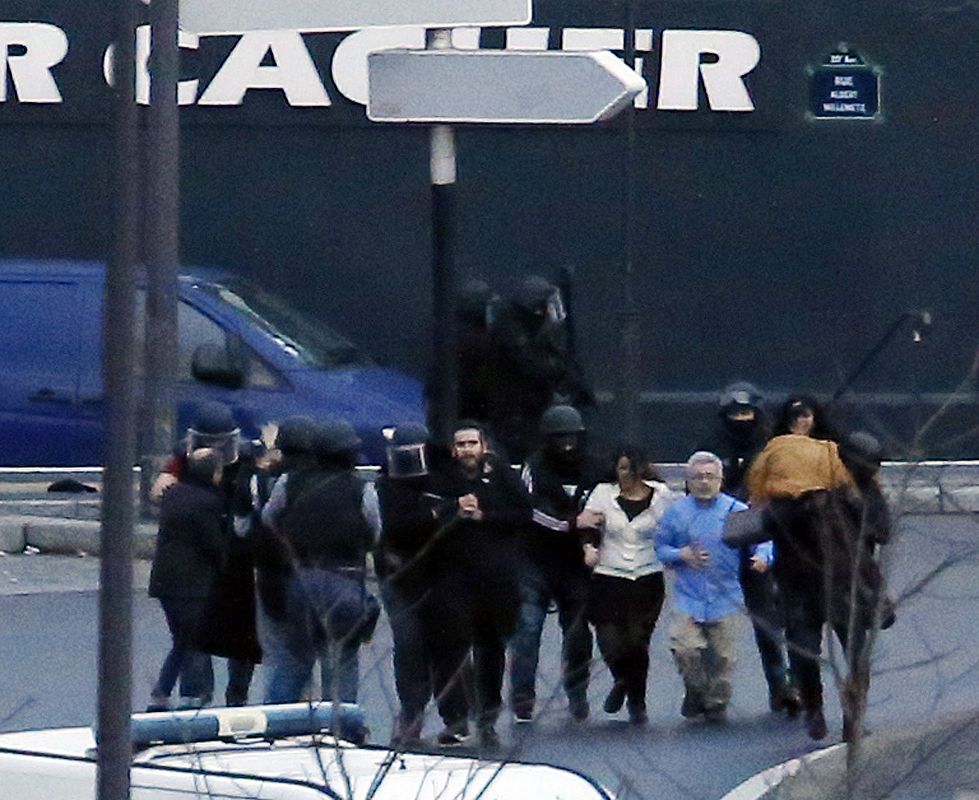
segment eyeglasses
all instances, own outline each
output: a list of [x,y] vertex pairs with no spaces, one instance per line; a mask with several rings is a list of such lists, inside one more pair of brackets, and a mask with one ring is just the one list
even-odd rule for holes
[[688,475],[688,480],[713,481],[718,481],[722,480],[722,476],[720,474],[704,472],[700,472],[696,473],[692,473]]

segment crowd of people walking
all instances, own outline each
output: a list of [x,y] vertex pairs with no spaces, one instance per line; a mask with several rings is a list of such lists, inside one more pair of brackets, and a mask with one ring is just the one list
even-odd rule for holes
[[[868,434],[837,435],[817,401],[805,395],[789,396],[769,426],[760,393],[751,383],[735,382],[721,392],[715,429],[686,462],[684,492],[666,486],[639,447],[620,446],[606,458],[593,450],[580,409],[594,401],[574,358],[573,334],[558,287],[530,275],[506,301],[477,280],[465,283],[458,299],[459,411],[464,415],[439,442],[417,421],[394,427],[377,481],[365,480],[356,470],[360,439],[348,422],[282,419],[268,449],[245,447],[229,408],[206,403],[152,490],[160,505],[160,531],[149,591],[161,602],[174,641],[152,694],[150,709],[167,709],[177,687],[180,707],[206,706],[214,694],[210,655],[228,657],[227,705],[246,703],[255,663],[265,661],[264,703],[287,703],[310,698],[316,670],[322,700],[357,703],[360,647],[372,636],[382,604],[392,631],[394,679],[400,707],[392,738],[399,747],[421,743],[425,709],[433,701],[444,724],[436,743],[448,748],[475,739],[483,749],[498,746],[497,720],[507,704],[517,725],[531,724],[540,713],[537,692],[542,635],[549,612],[556,611],[561,639],[561,681],[572,720],[590,717],[588,693],[595,644],[614,681],[602,710],[616,715],[625,705],[630,723],[645,724],[650,641],[666,601],[673,600],[667,641],[685,690],[679,710],[684,717],[723,724],[728,712],[740,625],[750,619],[772,713],[803,714],[811,738],[826,737],[820,662],[824,627],[832,629],[846,653],[844,737],[858,725],[870,680],[866,641],[892,622],[879,566],[879,547],[891,537],[887,507],[876,478],[881,446]],[[381,602],[368,587],[372,559]],[[510,697],[501,696],[508,667]]]
[[[539,417],[537,443],[514,470],[483,423],[464,419],[454,425],[446,448],[420,423],[398,425],[389,441],[387,462],[373,481],[356,472],[359,437],[346,422],[284,419],[268,452],[245,451],[229,409],[206,404],[187,433],[185,449],[168,464],[153,490],[160,503],[160,529],[149,591],[161,601],[174,641],[152,693],[151,710],[210,704],[214,691],[211,655],[229,658],[227,705],[247,703],[254,664],[264,660],[265,685],[256,691],[267,704],[311,699],[317,682],[324,701],[358,702],[360,647],[372,637],[382,603],[392,632],[395,687],[400,706],[392,743],[406,748],[422,743],[425,710],[433,701],[443,724],[435,743],[447,748],[473,741],[488,751],[498,747],[497,719],[508,705],[518,726],[535,721],[541,637],[549,611],[556,610],[561,637],[561,678],[571,719],[582,721],[591,716],[588,695],[594,640],[614,682],[602,710],[615,715],[625,706],[631,724],[645,724],[650,641],[668,596],[674,607],[666,638],[686,693],[678,703],[681,715],[719,725],[727,716],[740,627],[746,616],[752,624],[772,711],[803,716],[811,738],[827,736],[820,671],[823,629],[828,622],[847,654],[849,696],[865,697],[870,676],[864,644],[872,632],[889,624],[877,554],[891,534],[887,508],[875,476],[882,455],[875,439],[859,432],[837,440],[812,398],[791,396],[781,408],[776,435],[768,437],[759,393],[749,384],[734,384],[721,395],[718,435],[687,459],[684,492],[671,490],[636,446],[619,447],[605,460],[591,451],[582,414],[570,404],[553,405]],[[843,735],[851,736],[856,705],[846,704]],[[371,591],[370,559],[378,580],[380,604]],[[510,695],[502,697],[507,666]]]

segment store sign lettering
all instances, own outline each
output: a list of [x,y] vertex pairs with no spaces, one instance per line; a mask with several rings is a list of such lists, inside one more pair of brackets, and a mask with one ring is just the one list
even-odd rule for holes
[[[646,94],[637,97],[636,106],[667,111],[696,111],[705,99],[708,110],[724,112],[751,112],[755,107],[744,79],[761,61],[760,44],[751,34],[739,31],[703,30],[663,30],[660,37],[658,86],[654,104]],[[249,89],[279,89],[289,104],[296,107],[329,107],[333,101],[301,34],[294,31],[257,31],[243,34],[206,87],[197,79],[181,80],[177,93],[180,105],[233,106],[241,104]],[[65,102],[57,82],[57,68],[69,52],[69,37],[55,24],[33,22],[0,22],[0,103],[55,104]],[[424,30],[412,28],[379,28],[357,31],[343,38],[333,53],[329,67],[334,89],[349,101],[365,104],[367,89],[367,53],[387,47],[424,47]],[[564,28],[561,33],[563,50],[624,49],[624,31],[612,28]],[[141,26],[136,32],[137,100],[146,105],[150,95],[149,57],[151,45],[150,26]],[[519,27],[506,30],[506,49],[548,49],[549,28]],[[652,29],[636,30],[636,69],[642,72],[644,60],[655,56]],[[480,30],[469,28],[453,30],[453,46],[465,49],[479,47]],[[197,50],[200,45],[199,37],[181,32],[179,44],[183,50]],[[111,82],[113,49],[110,44],[103,59],[103,80]]]

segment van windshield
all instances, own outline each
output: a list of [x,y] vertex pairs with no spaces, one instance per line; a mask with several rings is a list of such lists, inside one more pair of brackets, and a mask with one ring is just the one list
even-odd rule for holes
[[218,299],[246,318],[250,324],[256,325],[269,335],[286,351],[300,358],[311,367],[323,369],[351,366],[368,366],[371,362],[356,346],[344,337],[306,314],[291,307],[282,299],[244,281],[229,281],[222,284],[199,283],[195,287]]

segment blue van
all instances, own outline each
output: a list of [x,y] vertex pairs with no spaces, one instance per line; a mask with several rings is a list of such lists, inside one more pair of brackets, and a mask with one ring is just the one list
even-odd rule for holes
[[[179,367],[174,383],[178,402],[178,431],[186,428],[198,403],[213,399],[231,406],[245,436],[256,437],[262,424],[298,413],[318,418],[345,418],[353,424],[364,442],[363,456],[366,463],[380,463],[384,453],[383,427],[424,418],[422,384],[403,373],[375,365],[348,340],[266,292],[231,273],[217,270],[193,270],[179,276],[178,341],[158,346],[177,346]],[[94,466],[103,463],[104,445],[102,355],[105,268],[97,263],[0,260],[0,466]],[[137,301],[137,332],[142,340],[144,288]]]

